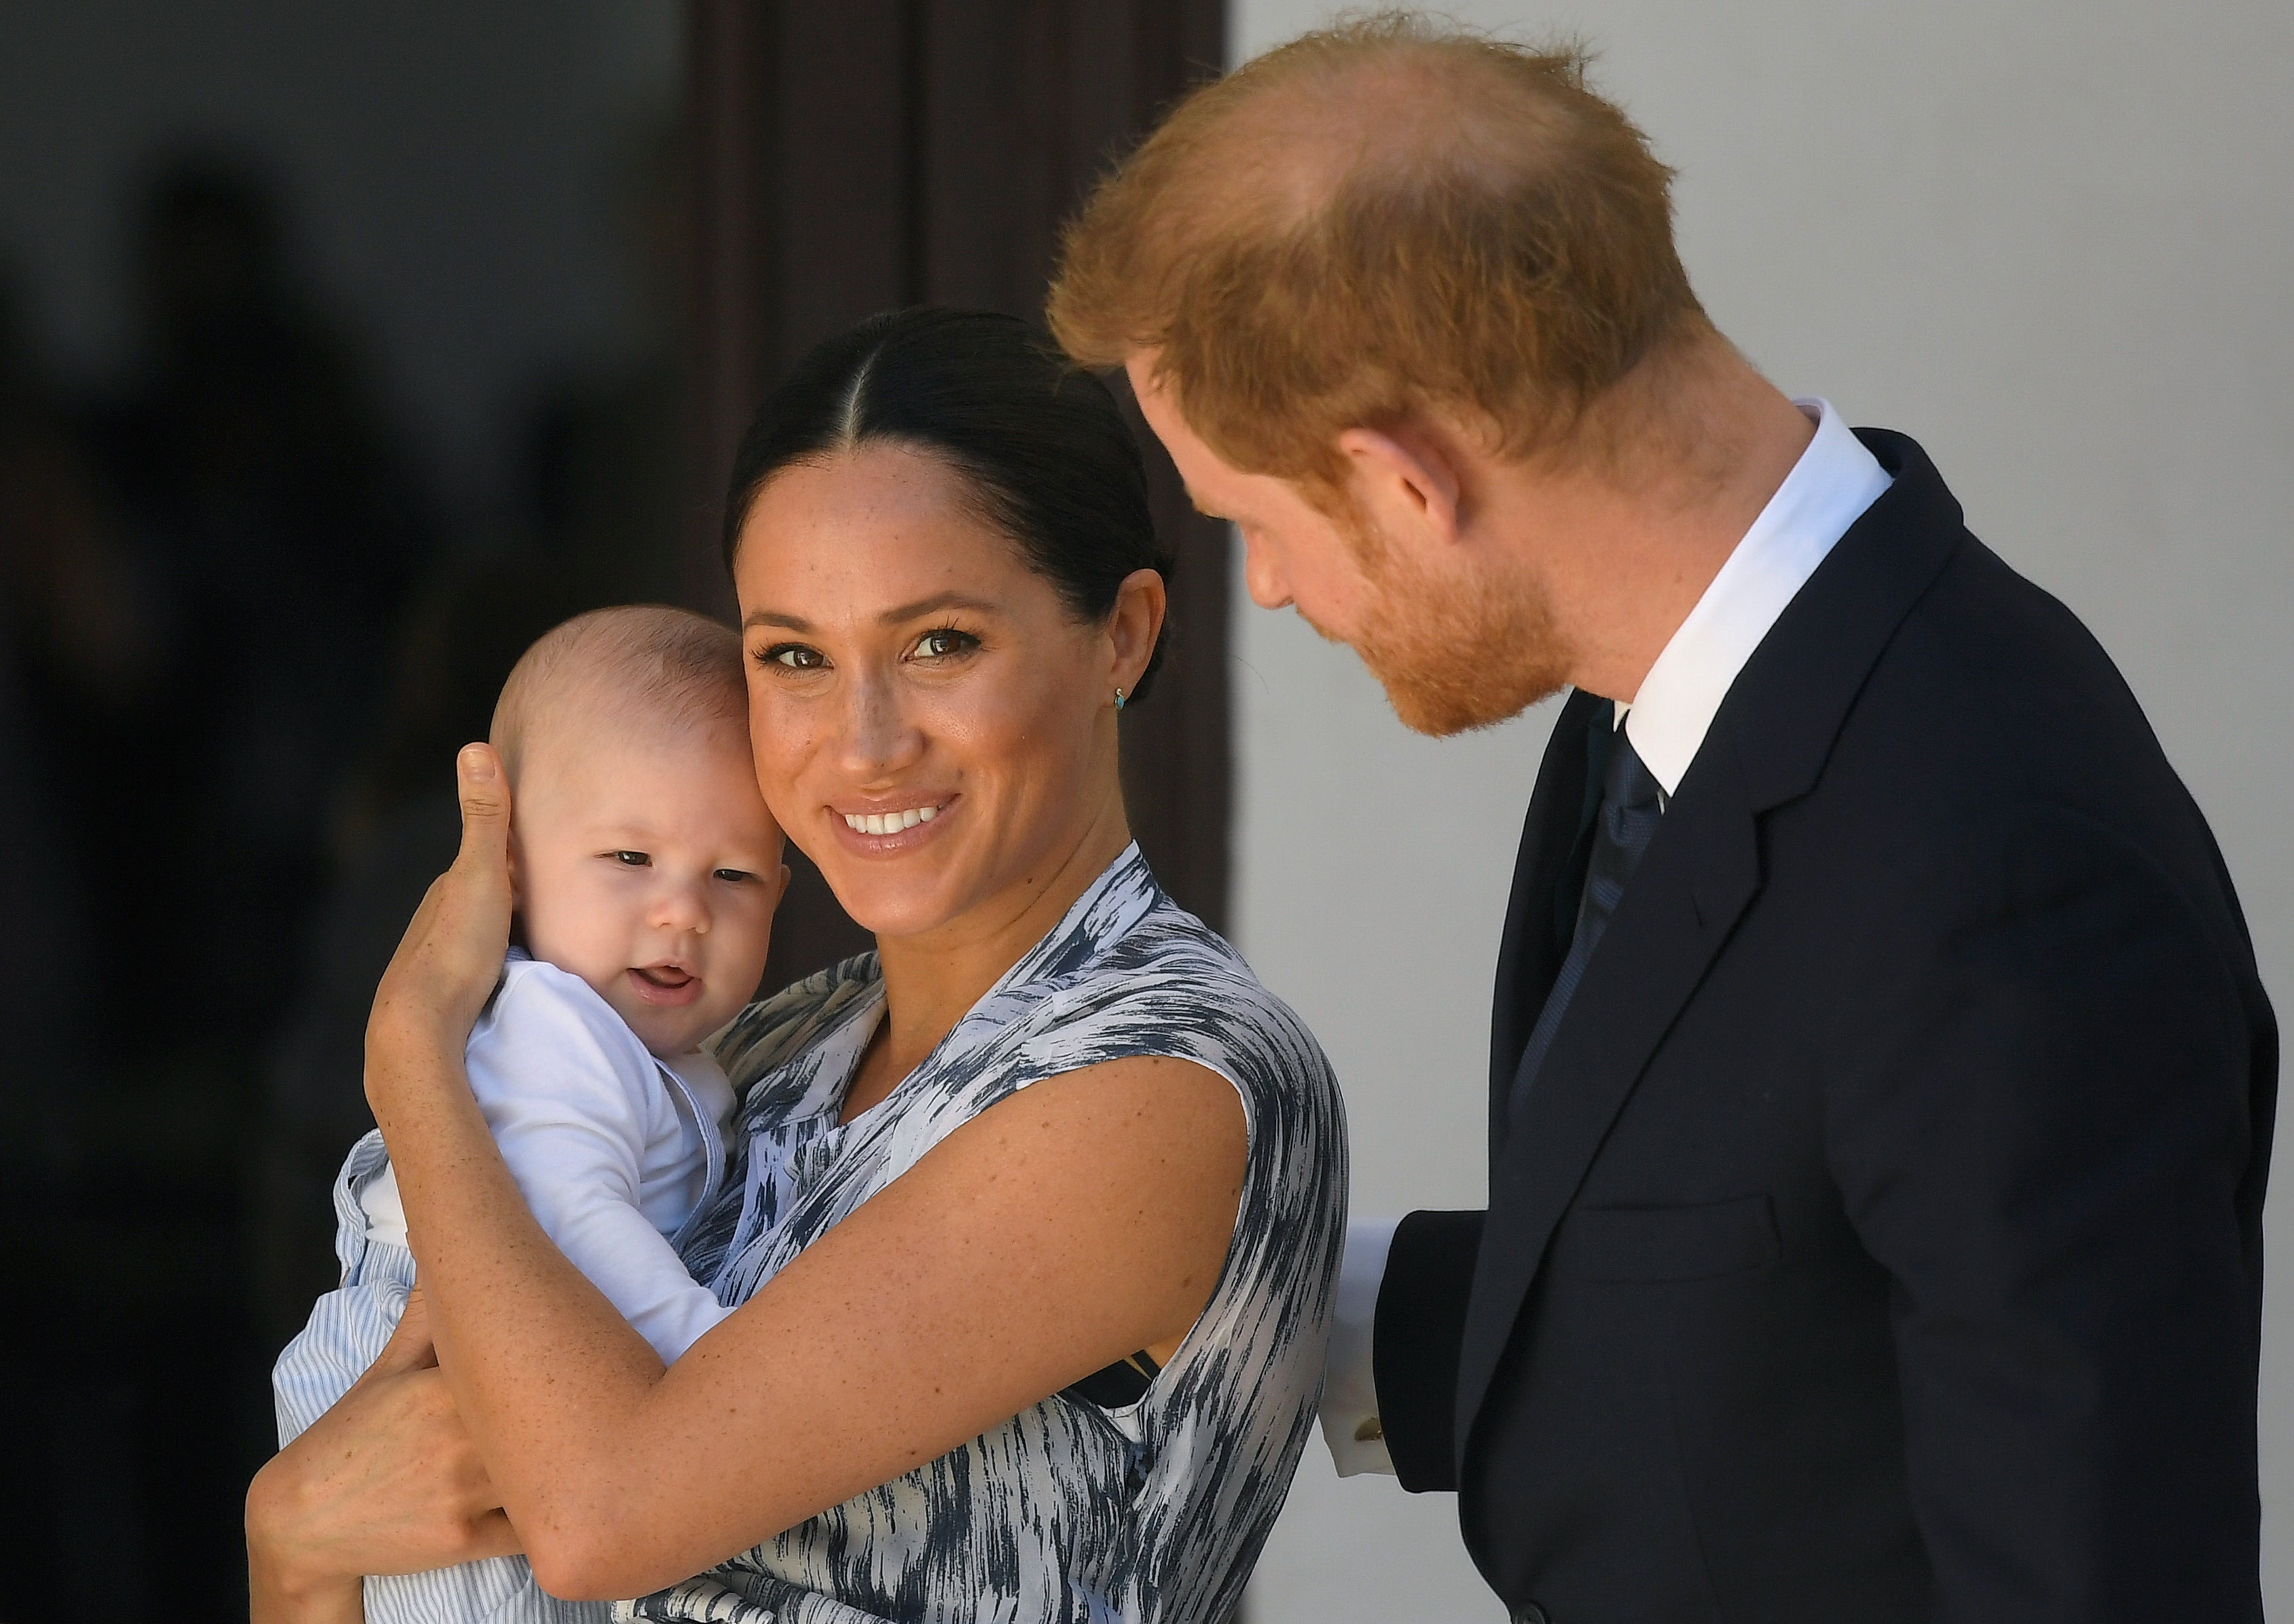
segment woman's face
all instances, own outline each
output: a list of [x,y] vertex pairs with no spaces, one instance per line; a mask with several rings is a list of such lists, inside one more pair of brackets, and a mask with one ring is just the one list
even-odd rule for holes
[[971,512],[958,475],[932,454],[881,442],[777,473],[756,498],[744,526],[735,571],[748,675],[752,747],[762,795],[790,838],[817,863],[848,913],[879,937],[916,937],[985,909],[989,930],[1016,914],[1110,817],[1121,822],[1112,689],[1137,678],[1123,610],[1105,627],[1077,621],[1048,581],[1028,568],[1016,543]]

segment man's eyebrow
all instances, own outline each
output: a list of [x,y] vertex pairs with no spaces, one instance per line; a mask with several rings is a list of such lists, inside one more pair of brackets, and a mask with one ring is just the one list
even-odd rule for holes
[[1231,523],[1234,522],[1232,516],[1219,511],[1209,504],[1189,485],[1184,485],[1185,494],[1193,509],[1202,516]]

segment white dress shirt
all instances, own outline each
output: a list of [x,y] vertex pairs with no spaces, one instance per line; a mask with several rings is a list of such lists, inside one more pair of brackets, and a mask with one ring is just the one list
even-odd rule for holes
[[[1631,702],[1618,702],[1617,719],[1669,801],[1683,780],[1735,678],[1790,602],[1849,528],[1892,482],[1827,402],[1811,399],[1794,402],[1818,426],[1808,447],[1662,651]],[[1350,1222],[1335,1305],[1320,1417],[1338,1475],[1394,1471],[1378,1414],[1371,1346],[1376,1303],[1396,1220],[1372,1218]]]

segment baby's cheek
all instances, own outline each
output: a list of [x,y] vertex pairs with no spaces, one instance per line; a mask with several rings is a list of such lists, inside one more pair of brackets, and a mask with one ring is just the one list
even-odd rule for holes
[[626,992],[621,984],[629,964],[632,929],[610,904],[593,901],[582,905],[565,907],[544,905],[529,909],[527,946],[532,955],[577,976],[614,1003]]
[[720,972],[712,978],[712,1000],[720,996],[728,1001],[723,1018],[728,1019],[754,997],[764,972],[769,950],[772,910],[760,906],[754,917],[741,920],[738,929],[725,938],[727,952]]

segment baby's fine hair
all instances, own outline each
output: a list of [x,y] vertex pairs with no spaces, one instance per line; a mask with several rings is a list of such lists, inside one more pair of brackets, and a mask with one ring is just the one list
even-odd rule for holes
[[489,738],[514,783],[525,749],[542,719],[574,710],[589,720],[690,727],[744,719],[746,699],[740,637],[729,626],[689,611],[662,605],[630,605],[596,610],[568,620],[537,639],[514,667],[500,693]]

